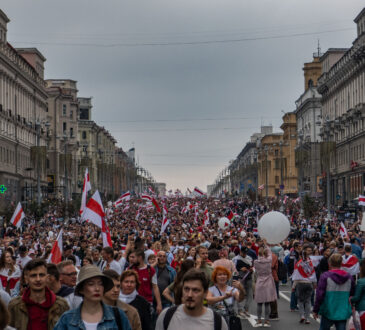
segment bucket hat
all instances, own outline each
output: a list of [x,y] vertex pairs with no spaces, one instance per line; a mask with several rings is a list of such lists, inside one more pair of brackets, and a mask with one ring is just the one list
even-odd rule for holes
[[96,277],[100,277],[102,280],[104,288],[104,292],[106,292],[113,288],[114,284],[113,280],[107,276],[103,274],[99,268],[97,266],[93,265],[86,265],[80,269],[80,271],[78,275],[77,283],[75,289],[75,295],[80,296],[81,296],[80,291],[82,287],[83,282],[84,282],[89,279]]

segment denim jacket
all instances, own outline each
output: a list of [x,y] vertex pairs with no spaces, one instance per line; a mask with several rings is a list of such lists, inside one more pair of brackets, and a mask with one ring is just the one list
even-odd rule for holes
[[[54,328],[54,330],[61,330],[65,329],[70,330],[76,330],[81,329],[86,330],[85,325],[81,317],[81,311],[82,303],[78,308],[65,312],[61,317]],[[113,308],[102,303],[103,309],[103,317],[97,326],[97,330],[118,330],[117,322],[114,317],[114,313]],[[122,328],[124,330],[132,330],[129,322],[126,315],[122,310],[118,309],[121,318]]]

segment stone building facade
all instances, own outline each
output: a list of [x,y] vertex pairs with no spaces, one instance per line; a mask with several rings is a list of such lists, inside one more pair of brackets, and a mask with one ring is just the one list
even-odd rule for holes
[[294,112],[296,116],[297,126],[296,165],[298,169],[298,186],[300,195],[308,194],[313,197],[319,197],[323,194],[319,184],[322,174],[320,148],[322,139],[320,134],[320,130],[322,122],[322,117],[321,96],[317,90],[317,82],[322,72],[322,64],[320,60],[320,52],[313,55],[313,62],[305,63],[303,68],[304,74],[305,88],[304,93],[300,96],[296,102],[296,109]]
[[47,97],[44,78],[44,66],[45,58],[36,48],[15,49],[7,41],[7,25],[9,18],[0,9],[0,185],[4,185],[7,189],[5,193],[0,196],[0,206],[8,205],[10,202],[27,201],[35,197],[38,191],[37,186],[38,178],[43,196],[46,192],[46,153],[47,137],[46,133],[47,109]]
[[318,90],[322,95],[322,104],[323,126],[321,134],[324,140],[332,144],[333,148],[327,148],[329,161],[330,195],[331,202],[340,204],[351,201],[364,192],[365,178],[365,64],[365,7],[354,20],[357,25],[357,37],[354,41],[352,47],[348,49],[339,49],[337,58],[330,59],[332,54],[331,49],[323,55],[323,73],[319,80]]
[[48,97],[48,111],[47,118],[49,125],[48,164],[47,169],[49,198],[63,198],[70,199],[77,189],[77,177],[78,169],[77,162],[78,142],[77,138],[78,134],[78,126],[77,119],[78,115],[77,84],[75,80],[58,80],[54,79],[50,80],[46,80]]

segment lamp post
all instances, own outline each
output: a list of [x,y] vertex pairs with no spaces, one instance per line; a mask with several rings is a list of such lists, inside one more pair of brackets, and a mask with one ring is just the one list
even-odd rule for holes
[[265,188],[266,196],[265,198],[266,206],[270,205],[268,203],[268,146],[266,145],[264,146],[265,156]]
[[326,160],[327,164],[326,183],[327,199],[327,219],[329,220],[331,219],[330,202],[330,150],[329,146],[330,138],[330,122],[328,118],[326,118],[325,127],[325,132],[327,144],[326,152],[327,154]]

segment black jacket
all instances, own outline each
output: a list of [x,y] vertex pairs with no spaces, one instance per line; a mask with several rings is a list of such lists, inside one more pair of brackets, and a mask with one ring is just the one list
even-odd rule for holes
[[141,320],[142,330],[152,330],[151,308],[151,306],[149,302],[141,296],[137,295],[135,299],[131,302],[130,301],[130,305],[136,308],[139,314],[140,320]]

